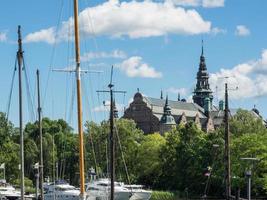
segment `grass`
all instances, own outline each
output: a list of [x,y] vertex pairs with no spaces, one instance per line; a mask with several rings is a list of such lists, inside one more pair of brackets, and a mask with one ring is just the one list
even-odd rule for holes
[[153,191],[152,195],[150,199],[151,200],[175,200],[179,199],[177,194],[173,193],[174,192],[162,191]]

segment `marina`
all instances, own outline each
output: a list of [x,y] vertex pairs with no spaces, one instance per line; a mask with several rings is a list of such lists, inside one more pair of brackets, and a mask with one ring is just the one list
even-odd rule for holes
[[[266,84],[267,49],[263,29],[254,17],[257,15],[263,22],[267,15],[263,12],[255,12],[263,9],[267,4],[253,5],[249,2],[236,4],[228,0],[172,0],[168,1],[140,0],[119,0],[97,1],[79,0],[57,1],[47,0],[47,2],[18,2],[11,17],[9,10],[12,3],[6,2],[7,10],[1,8],[6,20],[0,23],[0,50],[3,56],[0,60],[2,66],[0,90],[2,93],[0,101],[0,200],[213,200],[267,200],[267,147]],[[240,19],[232,9],[240,5]],[[257,49],[261,49],[260,58],[256,57]],[[25,14],[18,17],[21,10],[26,10]],[[13,61],[14,67],[9,67]]]

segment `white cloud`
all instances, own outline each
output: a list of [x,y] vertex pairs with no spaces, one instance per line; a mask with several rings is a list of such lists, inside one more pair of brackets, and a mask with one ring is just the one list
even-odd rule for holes
[[25,43],[34,42],[45,42],[51,44],[55,43],[56,39],[55,32],[55,28],[53,27],[47,29],[43,29],[37,32],[31,33],[26,36],[24,40]]
[[101,62],[102,63],[89,63],[89,66],[92,67],[98,68],[103,67],[108,67],[109,66],[110,68],[110,64],[105,63]]
[[[106,102],[105,100],[105,105],[100,105],[96,107],[93,108],[93,112],[109,112],[110,110],[110,102],[108,99]],[[116,107],[118,111],[122,111],[124,110],[124,106],[125,105],[121,104],[116,103]]]
[[183,6],[189,6],[193,7],[202,6],[207,8],[224,7],[224,4],[225,0],[167,0],[170,1],[176,5]]
[[180,97],[185,96],[186,96],[188,92],[186,88],[179,88],[171,87],[166,90],[166,91],[177,95],[178,93],[182,96]]
[[201,0],[169,0],[176,5],[181,6],[200,6],[201,4]]
[[210,8],[219,7],[223,7],[224,5],[224,0],[203,0],[202,5],[203,7]]
[[7,32],[0,32],[0,42],[4,42],[7,41]]
[[246,26],[242,25],[238,25],[236,28],[235,34],[239,36],[246,36],[250,35],[250,31]]
[[227,30],[226,29],[222,29],[217,27],[215,27],[211,29],[211,34],[213,35],[222,34],[226,34],[227,32]]
[[95,59],[108,58],[112,58],[123,59],[127,57],[127,55],[124,51],[120,50],[114,50],[111,52],[90,52],[86,53],[81,56],[81,61],[89,61]]
[[219,72],[211,74],[210,79],[210,83],[214,92],[217,85],[219,89],[218,92],[219,98],[224,98],[224,89],[223,91],[224,83],[225,82],[224,77],[229,77],[227,81],[229,85],[229,88],[233,89],[237,87],[239,88],[235,91],[230,91],[230,96],[234,99],[239,99],[253,97],[263,96],[267,95],[267,86],[266,88],[267,82],[267,49],[262,51],[261,58],[255,61],[250,61],[235,66],[231,69],[221,69]]
[[143,62],[142,57],[137,56],[133,56],[125,60],[120,64],[116,65],[116,67],[117,67],[122,71],[129,77],[135,77],[154,78],[160,78],[162,77],[162,73],[157,71],[152,67],[148,65],[149,64]]
[[[86,8],[79,14],[80,28],[81,35],[85,37],[93,35],[103,35],[111,37],[122,37],[126,36],[130,38],[139,38],[157,36],[163,36],[169,34],[176,34],[191,35],[207,33],[211,31],[211,21],[205,21],[197,11],[193,9],[185,9],[180,7],[176,7],[173,3],[167,2],[163,2],[141,1],[120,2],[117,0],[110,0],[94,7]],[[52,43],[55,41],[55,28],[52,27],[33,33],[26,36],[26,40],[29,42],[38,42],[42,41]],[[69,31],[71,28],[71,35],[73,35],[73,24],[73,18],[71,18],[60,25],[57,40],[61,41],[69,39]]]

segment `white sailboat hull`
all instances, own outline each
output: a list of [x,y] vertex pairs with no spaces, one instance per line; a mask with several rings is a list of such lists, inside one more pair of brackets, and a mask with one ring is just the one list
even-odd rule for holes
[[142,190],[138,191],[133,191],[133,194],[130,198],[130,200],[149,200],[152,194],[152,193],[151,191],[147,191]]

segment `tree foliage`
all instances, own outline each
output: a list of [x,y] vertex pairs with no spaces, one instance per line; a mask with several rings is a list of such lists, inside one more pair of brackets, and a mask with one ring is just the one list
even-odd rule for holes
[[[157,133],[146,135],[140,130],[132,120],[120,119],[115,121],[115,151],[116,179],[128,183],[144,184],[155,189],[180,191],[180,195],[187,193],[200,196],[204,194],[204,190],[208,182],[207,194],[221,196],[224,192],[224,127],[218,129],[212,133],[206,133],[198,129],[193,122],[178,126],[163,135]],[[265,195],[267,191],[267,131],[260,118],[256,118],[250,111],[238,110],[236,114],[230,118],[231,144],[231,160],[232,192],[237,187],[241,187],[241,193],[245,194],[246,187],[245,170],[251,167],[253,172],[252,179],[253,195]],[[63,119],[53,120],[45,117],[42,122],[43,127],[44,171],[45,177],[54,178],[57,173],[59,178],[68,180],[73,184],[78,185],[79,173],[79,154],[78,135]],[[84,140],[86,175],[90,168],[95,168],[99,177],[109,175],[109,138],[110,134],[109,127],[109,121],[103,121],[99,124],[92,122],[85,122]],[[6,163],[6,174],[7,180],[16,183],[19,176],[19,140],[18,129],[6,119],[4,113],[0,113],[0,163]],[[24,131],[25,139],[25,176],[34,181],[33,163],[39,162],[39,149],[40,141],[37,122],[26,124]],[[256,157],[259,161],[253,163],[253,165],[241,160],[242,157]],[[211,176],[205,176],[208,168],[210,170]]]

